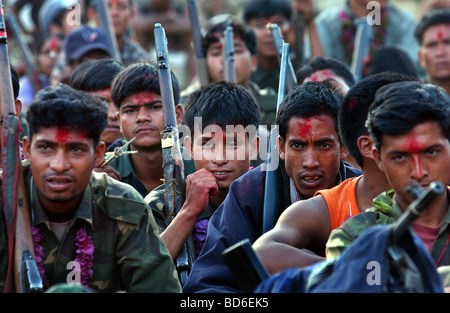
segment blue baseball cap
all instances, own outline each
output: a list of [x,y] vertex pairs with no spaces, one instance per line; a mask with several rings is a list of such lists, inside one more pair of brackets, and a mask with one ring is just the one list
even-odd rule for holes
[[112,51],[105,33],[101,29],[89,26],[82,26],[68,33],[64,40],[63,45],[63,49],[66,56],[66,60],[76,60],[80,59],[83,55],[90,51],[95,50],[102,50],[106,52],[112,58]]

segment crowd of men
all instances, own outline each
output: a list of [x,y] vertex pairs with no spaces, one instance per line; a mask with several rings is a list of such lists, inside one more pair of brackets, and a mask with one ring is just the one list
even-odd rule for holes
[[[414,200],[405,189],[417,184],[425,190],[433,182],[450,185],[450,5],[433,0],[420,17],[385,0],[376,1],[379,6],[367,7],[368,0],[347,0],[342,5],[315,12],[313,0],[246,0],[237,15],[225,11],[211,17],[201,10],[202,39],[200,51],[195,51],[186,7],[180,9],[170,1],[106,0],[114,46],[98,15],[99,1],[54,0],[36,1],[16,1],[5,14],[15,14],[19,20],[22,7],[30,4],[34,25],[29,43],[34,55],[35,72],[27,70],[24,60],[11,58],[11,77],[16,113],[22,123],[21,146],[23,176],[36,264],[45,292],[76,286],[80,292],[240,292],[242,287],[222,256],[223,251],[246,238],[253,244],[253,249],[271,276],[291,269],[313,266],[340,258],[358,237],[371,226],[395,223]],[[443,291],[450,283],[450,229],[449,194],[446,189],[411,226],[440,274]],[[162,132],[166,129],[164,90],[173,96],[173,110],[180,133],[181,202],[175,215],[169,208],[164,178],[168,167],[163,156]],[[11,231],[7,215],[0,214],[0,286],[7,292],[19,291],[13,277]],[[184,67],[170,69],[171,86],[162,78],[155,51],[153,33],[154,21],[166,29],[169,66],[172,52],[184,52]],[[294,69],[296,84],[283,91],[280,51],[276,49],[269,24],[278,25],[285,42],[289,44],[288,64]],[[353,73],[358,25],[375,16],[380,21],[370,27],[368,53],[363,60],[361,79]],[[224,30],[233,29],[235,82],[225,78]],[[204,56],[208,82],[202,82],[194,64],[194,55]],[[184,277],[177,258],[187,250],[190,257],[188,274]],[[18,40],[17,34],[8,37],[9,50],[19,54]],[[267,211],[274,217],[267,226]],[[266,205],[270,198],[274,207]],[[5,199],[13,196],[1,193]]]

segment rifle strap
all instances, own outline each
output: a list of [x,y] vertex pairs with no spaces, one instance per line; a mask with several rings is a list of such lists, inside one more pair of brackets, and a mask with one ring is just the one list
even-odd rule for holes
[[[17,116],[10,114],[2,117],[3,124],[2,127],[2,150],[1,154],[2,160],[2,192],[3,204],[2,202],[6,223],[6,228],[8,239],[8,265],[5,292],[11,292],[13,277],[14,243],[15,225],[15,221],[18,199],[18,189],[20,170],[21,160],[19,139],[22,129],[20,121]],[[14,151],[16,152],[7,154],[6,151]]]

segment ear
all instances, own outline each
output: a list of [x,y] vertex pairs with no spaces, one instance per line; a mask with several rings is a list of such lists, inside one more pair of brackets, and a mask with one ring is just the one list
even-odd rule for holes
[[418,53],[417,51],[418,55],[418,59],[420,64],[423,68],[425,68],[425,64],[423,63],[425,63],[423,57],[423,53],[422,48],[419,48]]
[[15,102],[15,108],[16,116],[19,116],[21,112],[22,108],[22,103],[20,99],[16,99]]
[[384,167],[382,163],[380,158],[380,154],[378,150],[373,146],[372,148],[372,152],[374,159],[374,160],[377,164],[377,165],[382,172],[384,172]]
[[284,141],[280,135],[278,135],[277,140],[277,147],[280,157],[284,162],[285,159],[285,150]]
[[177,124],[180,125],[182,124],[182,122],[184,115],[184,111],[183,107],[179,104],[177,104],[175,108],[176,117],[177,121]]
[[251,68],[251,72],[252,72],[256,71],[258,63],[258,59],[257,55],[253,55],[251,58],[251,64],[252,64]]
[[347,158],[349,154],[347,149],[341,142],[340,147],[340,160],[343,160]]
[[187,152],[191,159],[193,159],[193,153],[192,149],[193,145],[192,144],[192,140],[190,136],[185,136],[184,139],[184,146]]
[[100,140],[95,149],[95,153],[94,166],[96,168],[101,167],[105,159],[104,158],[106,150],[106,146],[104,142]]
[[31,145],[31,141],[29,137],[28,136],[24,136],[22,139],[22,147],[23,153],[26,159],[30,162],[30,157],[31,157],[30,153]]
[[361,135],[357,140],[357,145],[360,152],[363,157],[375,160],[375,158],[373,154],[373,142],[372,138],[368,135]]

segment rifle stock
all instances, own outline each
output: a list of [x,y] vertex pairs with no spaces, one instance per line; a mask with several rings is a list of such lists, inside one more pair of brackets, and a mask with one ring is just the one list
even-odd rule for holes
[[193,42],[195,50],[195,62],[197,74],[200,82],[202,86],[209,83],[208,73],[206,60],[206,56],[203,52],[202,45],[203,34],[202,36],[198,11],[197,0],[187,0],[187,4],[191,25],[193,37]]
[[[266,26],[270,31],[277,51],[277,55],[280,62],[281,63],[283,51],[284,40],[280,29],[277,24],[270,23]],[[287,57],[286,63],[287,61],[285,74],[286,78],[287,89],[288,91],[292,90],[297,83],[295,72],[290,57]],[[287,54],[289,55],[289,51]]]
[[[8,52],[5,20],[3,12],[3,4],[0,0],[0,70],[2,74],[0,77],[0,107],[2,119],[2,133],[4,137],[2,141],[2,177],[3,211],[5,216],[8,238],[8,246],[9,256],[6,288],[5,292],[11,292],[13,288],[13,274],[16,292],[25,292],[30,291],[29,286],[34,292],[42,291],[42,282],[38,273],[34,271],[37,267],[34,260],[34,249],[31,232],[31,223],[29,210],[26,195],[25,183],[21,163],[19,141],[20,132],[21,130],[20,121],[16,115],[15,109]],[[28,267],[28,273],[23,273],[23,266]],[[33,276],[33,281],[26,279]]]
[[121,58],[114,30],[112,24],[109,12],[109,9],[105,1],[106,0],[95,0],[95,7],[97,14],[99,18],[101,28],[105,31],[111,48],[113,53],[113,59],[117,61],[117,62],[121,62]]
[[234,40],[233,27],[230,25],[226,27],[223,33],[222,41],[223,43],[223,51],[224,73],[224,80],[232,82],[236,82],[235,55],[234,57],[235,52],[234,47]]
[[[279,157],[276,148],[276,139],[278,136],[278,128],[276,127],[271,129],[269,150],[265,185],[263,217],[263,234],[271,229],[272,229],[275,224],[278,217],[276,213],[276,199],[279,198],[277,184],[277,173],[274,165],[274,160]],[[289,44],[283,42],[279,85],[277,103],[277,112],[282,101],[283,101],[286,91],[286,72],[288,64],[289,52]],[[278,162],[276,164],[278,167]]]
[[[173,94],[171,74],[168,61],[167,41],[164,29],[158,22],[154,29],[159,78],[161,87],[161,94],[163,106],[165,129],[161,132],[162,138],[162,143],[164,170],[165,200],[166,206],[169,213],[166,222],[168,226],[179,211],[180,211],[185,199],[185,186],[184,167],[179,140],[179,132],[177,127],[174,98]],[[176,261],[177,268],[182,286],[186,281],[195,258],[193,251],[192,235],[190,236],[180,252],[177,256]]]

